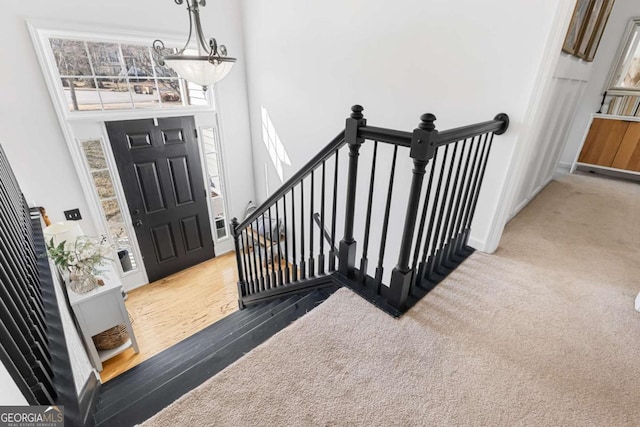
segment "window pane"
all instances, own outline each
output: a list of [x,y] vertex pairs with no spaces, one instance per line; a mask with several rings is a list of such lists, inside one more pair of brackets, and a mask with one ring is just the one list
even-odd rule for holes
[[205,92],[202,89],[202,87],[191,82],[187,82],[187,86],[188,102],[189,105],[206,105],[208,104]]
[[121,47],[126,68],[126,72],[132,82],[136,79],[146,80],[153,77],[153,73],[149,48],[145,46],[123,45]]
[[[224,216],[220,215],[215,218],[214,223],[215,221],[216,233],[218,240],[227,236],[226,219],[225,220]],[[222,204],[222,200],[220,199],[219,199],[221,204]],[[214,203],[215,205],[215,200]]]
[[60,76],[87,76],[91,75],[91,70],[84,43],[83,41],[56,39],[50,39],[51,46]]
[[95,82],[93,78],[62,78],[61,81],[65,95],[70,111],[101,110],[100,98],[98,94],[98,90],[95,87]]
[[112,223],[123,223],[121,212],[117,200],[113,199],[111,200],[102,201],[102,205],[105,215],[107,222]]
[[[156,64],[151,46],[143,45],[112,43],[83,40],[71,40],[52,38],[50,44],[60,75],[69,111],[101,110],[118,110],[194,106],[209,106],[209,98],[199,86],[181,79],[171,68]],[[176,48],[167,50],[175,53]],[[191,55],[197,53],[189,51]]]
[[219,174],[218,169],[218,163],[217,154],[213,153],[210,153],[206,155],[207,168],[208,172],[211,177],[220,175]]
[[106,198],[115,197],[115,193],[112,181],[108,170],[104,170],[106,171],[94,172],[92,174],[93,179],[98,194],[101,199]]
[[215,190],[220,196],[221,194],[220,176],[210,176],[210,182],[212,189],[213,190]]
[[180,81],[176,79],[177,80],[158,80],[158,84],[160,92],[160,98],[163,106],[182,106],[182,102],[180,88]]
[[109,230],[113,241],[115,242],[118,247],[118,249],[122,248],[126,248],[130,246],[129,237],[123,224],[115,224],[110,226]]
[[94,71],[97,76],[122,76],[125,74],[121,63],[118,44],[112,43],[108,43],[88,42],[87,45],[90,53]]
[[87,141],[83,141],[82,144],[83,150],[88,163],[90,169],[93,170],[105,169],[108,167],[104,153],[101,144],[100,140],[91,140]]
[[100,95],[103,105],[103,109],[107,110],[120,109],[128,109],[132,108],[132,100],[129,88],[129,85],[125,79],[97,79],[98,85],[100,89]]
[[202,130],[202,137],[204,148],[205,153],[216,153],[216,148],[214,132],[214,128],[207,128]]
[[156,108],[160,107],[159,95],[154,80],[130,79],[130,85],[133,90],[132,94],[134,102],[136,108]]

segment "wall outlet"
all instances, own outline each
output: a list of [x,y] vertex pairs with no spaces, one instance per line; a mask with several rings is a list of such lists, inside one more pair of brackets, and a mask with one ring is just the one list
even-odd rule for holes
[[64,211],[64,213],[66,220],[81,220],[82,218],[79,209],[71,209],[73,210]]

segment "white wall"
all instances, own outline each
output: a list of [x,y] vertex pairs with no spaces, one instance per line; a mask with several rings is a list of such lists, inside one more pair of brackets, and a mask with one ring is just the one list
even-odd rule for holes
[[[57,2],[42,0],[33,0],[28,2],[11,2],[4,5],[0,18],[0,34],[5,42],[0,45],[0,56],[4,59],[0,68],[0,81],[3,86],[0,101],[0,139],[28,201],[45,206],[52,221],[64,220],[62,211],[77,207],[88,217],[89,212],[41,72],[26,25],[26,19],[44,19],[61,23],[70,22],[155,33],[161,39],[164,31],[186,35],[188,22],[185,6],[178,6],[172,1],[139,0],[134,2],[122,0],[103,2],[72,0]],[[232,73],[222,82],[217,90],[223,136],[228,162],[232,165],[246,164],[250,151],[250,136],[249,132],[240,9],[234,0],[217,0],[202,8],[203,25],[207,35],[217,37],[219,42],[226,44],[231,55],[238,57],[239,61]],[[250,167],[230,168],[228,180],[232,191],[230,215],[241,215],[247,200],[253,197],[253,177]],[[83,228],[88,233],[95,231],[91,221],[84,221]]]
[[29,404],[2,362],[0,362],[0,406],[24,406]]
[[560,165],[565,172],[573,164],[579,153],[592,114],[598,111],[603,93],[606,88],[608,76],[615,60],[618,49],[622,43],[629,20],[633,17],[640,16],[640,3],[636,0],[616,0],[598,50],[593,62],[585,67],[590,67],[590,78],[579,106],[564,148],[560,161]]
[[474,1],[406,0],[391,2],[380,0],[301,2],[293,0],[254,0],[243,2],[247,65],[257,194],[261,200],[266,196],[266,180],[272,192],[280,184],[261,140],[260,107],[266,107],[293,164],[285,167],[285,180],[343,128],[351,104],[363,104],[370,125],[410,130],[418,125],[420,113],[429,112],[436,114],[438,129],[444,129],[491,119],[499,112],[507,112],[511,118],[511,128],[505,135],[496,139],[474,225],[472,238],[476,246],[490,251],[495,249],[487,241],[507,179],[508,166],[523,135],[521,131],[538,77],[548,41],[560,3],[566,7],[566,2],[547,0],[532,2],[505,0]]
[[581,102],[584,91],[590,78],[591,68],[590,64],[576,57],[559,52],[558,59],[550,84],[544,95],[544,108],[541,108],[535,124],[532,137],[533,142],[526,155],[528,161],[510,207],[509,218],[513,217],[533,199],[553,178],[568,135],[571,129],[576,112]]

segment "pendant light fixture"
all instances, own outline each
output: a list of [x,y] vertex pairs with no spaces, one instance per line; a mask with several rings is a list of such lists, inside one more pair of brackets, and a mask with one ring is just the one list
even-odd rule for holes
[[[153,49],[156,62],[161,66],[166,65],[175,70],[178,75],[186,80],[202,86],[204,91],[210,86],[224,78],[232,68],[237,58],[227,57],[227,48],[223,45],[218,45],[215,38],[210,38],[207,42],[203,32],[199,14],[199,6],[206,7],[206,0],[174,0],[176,4],[180,5],[186,2],[189,15],[189,34],[184,47],[176,52],[175,49],[167,48],[161,40],[154,40]],[[194,27],[198,51],[197,55],[188,55],[184,53],[188,47],[194,32]]]

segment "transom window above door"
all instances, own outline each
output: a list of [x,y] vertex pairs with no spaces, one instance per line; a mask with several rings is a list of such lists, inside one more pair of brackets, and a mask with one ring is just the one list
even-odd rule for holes
[[165,66],[159,66],[154,60],[150,46],[128,43],[98,41],[87,39],[50,37],[49,44],[56,66],[60,83],[69,111],[92,111],[169,108],[195,106],[208,106],[208,101],[200,86],[188,82],[178,77],[173,70]]

